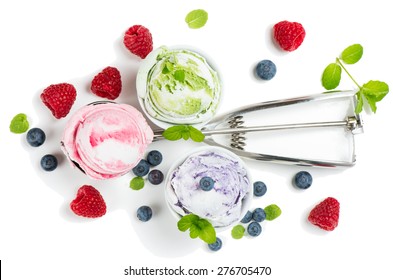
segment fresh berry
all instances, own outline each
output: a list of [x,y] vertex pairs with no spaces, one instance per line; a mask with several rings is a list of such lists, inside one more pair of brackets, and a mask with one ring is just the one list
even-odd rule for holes
[[44,89],[40,96],[43,102],[50,110],[55,118],[59,119],[67,116],[76,98],[77,93],[75,88],[73,85],[66,83],[61,83],[59,84],[55,84],[51,85]]
[[328,197],[317,205],[311,210],[309,214],[308,219],[311,223],[327,231],[332,231],[337,227],[339,219],[340,203],[334,198]]
[[137,213],[137,217],[140,221],[145,222],[149,221],[151,219],[152,215],[152,209],[148,206],[142,206],[138,208]]
[[201,178],[200,183],[199,181],[199,186],[202,190],[207,191],[209,191],[213,189],[215,181],[211,178],[206,176],[206,177]]
[[156,150],[151,150],[147,155],[147,160],[151,166],[155,166],[159,165],[162,161],[163,158],[161,153],[160,152]]
[[120,72],[117,68],[109,66],[105,68],[93,78],[91,85],[91,90],[95,95],[112,100],[116,99],[120,95],[122,88],[122,84]]
[[266,187],[265,183],[264,183],[260,181],[256,181],[258,182],[254,182],[253,187],[253,192],[254,196],[260,197],[264,195],[267,191],[267,187]]
[[249,235],[254,237],[260,235],[262,231],[262,229],[261,225],[257,222],[252,222],[248,225],[247,230],[247,231]]
[[293,51],[297,49],[302,43],[306,35],[305,30],[301,24],[297,22],[281,21],[274,25],[273,30],[273,36],[276,41],[281,48],[286,51]]
[[312,184],[313,180],[312,176],[309,172],[305,171],[300,171],[295,175],[294,180],[293,182],[295,186],[301,189],[305,189],[309,188]]
[[252,220],[253,216],[253,213],[251,211],[247,211],[247,212],[244,216],[241,221],[241,223],[248,223]]
[[216,237],[216,241],[214,243],[208,244],[208,248],[213,251],[217,251],[221,249],[222,245],[222,240],[220,238]]
[[258,76],[260,78],[264,80],[271,80],[276,74],[277,70],[276,66],[272,61],[268,60],[263,60],[259,62],[256,67],[256,73]]
[[152,51],[153,47],[153,43],[152,36],[149,30],[145,27],[141,25],[134,25],[127,30],[124,36],[123,42],[127,49],[132,53],[138,56],[143,59]]
[[150,165],[149,164],[146,160],[142,159],[132,170],[135,175],[141,177],[142,177],[148,174],[150,169]]
[[71,209],[76,215],[85,217],[90,218],[95,218],[103,216],[106,212],[106,204],[104,200],[99,191],[90,185],[84,185],[79,188],[76,197],[70,204]]
[[252,215],[252,219],[257,222],[261,222],[265,220],[266,216],[266,214],[264,210],[265,209],[260,208],[256,208],[253,212]]
[[53,155],[49,154],[42,156],[40,163],[42,168],[46,171],[52,171],[56,169],[58,165],[58,163],[57,158]]
[[46,140],[46,136],[43,130],[39,128],[32,128],[27,132],[26,137],[27,142],[33,147],[38,147],[42,145],[45,141]]
[[156,185],[157,185],[163,182],[164,177],[163,173],[159,170],[155,169],[156,170],[151,170],[148,175],[148,180],[151,184]]

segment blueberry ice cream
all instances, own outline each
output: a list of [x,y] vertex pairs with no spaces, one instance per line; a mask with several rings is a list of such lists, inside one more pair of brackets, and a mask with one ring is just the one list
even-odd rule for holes
[[[197,215],[210,221],[214,227],[225,227],[239,221],[245,210],[245,202],[250,192],[250,179],[243,163],[236,157],[225,151],[213,149],[193,153],[189,156],[178,166],[171,171],[168,175],[166,188],[167,200],[171,208],[181,216],[192,213]],[[201,181],[204,178],[211,178],[214,183],[212,188],[208,190],[201,187]]]

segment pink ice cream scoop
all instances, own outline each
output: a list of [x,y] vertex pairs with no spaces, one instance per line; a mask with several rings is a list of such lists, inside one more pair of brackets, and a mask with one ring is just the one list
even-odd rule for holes
[[76,112],[67,123],[61,143],[62,149],[72,163],[90,177],[94,179],[107,179],[120,176],[130,171],[142,158],[148,145],[152,142],[153,136],[153,132],[140,112],[132,106],[124,104],[108,103],[94,103],[83,107]]

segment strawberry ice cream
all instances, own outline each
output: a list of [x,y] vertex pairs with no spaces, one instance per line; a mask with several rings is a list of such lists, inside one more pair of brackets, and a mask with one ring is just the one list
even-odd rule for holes
[[153,132],[140,112],[130,105],[109,102],[107,103],[94,103],[83,107],[76,112],[67,123],[61,143],[64,152],[72,163],[90,177],[94,179],[107,179],[120,176],[130,171],[140,160],[143,156],[148,145],[152,142],[153,136]]

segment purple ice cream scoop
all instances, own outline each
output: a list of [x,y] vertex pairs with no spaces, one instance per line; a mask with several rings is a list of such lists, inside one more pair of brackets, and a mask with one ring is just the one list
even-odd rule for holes
[[[246,199],[250,196],[251,185],[249,175],[243,162],[235,155],[223,149],[212,148],[193,153],[177,166],[168,173],[166,188],[167,201],[170,207],[177,213],[182,216],[191,213],[195,214],[210,221],[214,227],[226,227],[238,221],[244,212]],[[204,177],[210,177],[214,182],[213,189],[208,191],[204,190],[200,187],[200,180]]]

